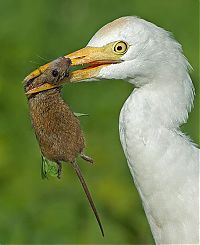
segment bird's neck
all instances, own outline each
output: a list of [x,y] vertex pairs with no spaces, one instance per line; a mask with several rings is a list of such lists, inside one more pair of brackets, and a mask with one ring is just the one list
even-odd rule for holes
[[[181,63],[177,63],[175,61],[173,66],[167,65],[160,65],[159,70],[152,79],[152,81],[145,84],[141,87],[134,90],[124,105],[129,108],[130,112],[134,114],[134,118],[131,119],[137,123],[140,119],[142,125],[146,123],[151,125],[151,127],[156,126],[154,127],[160,126],[168,128],[178,128],[182,124],[186,122],[188,117],[188,112],[190,112],[193,104],[194,91],[192,82],[186,67]],[[146,77],[144,80],[147,81]]]
[[[164,129],[172,131],[176,131],[182,123],[186,122],[188,117],[188,113],[191,109],[193,101],[193,88],[189,75],[188,80],[184,81],[181,80],[177,81],[170,81],[168,77],[163,78],[162,82],[158,81],[144,85],[143,87],[137,88],[133,91],[125,103],[121,111],[120,118],[120,123],[121,127],[126,128],[127,133],[131,134],[131,137],[139,141],[147,140],[148,142],[148,137],[153,137],[153,133],[158,131],[160,129]],[[137,147],[137,142],[135,142],[135,147]]]
[[171,81],[168,77],[162,79],[162,82],[156,81],[150,84],[147,84],[142,87],[135,89],[128,98],[123,107],[120,114],[120,135],[122,144],[127,158],[133,160],[134,168],[133,175],[137,167],[147,167],[151,170],[150,164],[147,164],[147,159],[152,158],[152,164],[156,163],[155,159],[162,156],[169,145],[169,144],[173,144],[174,140],[178,136],[176,134],[180,125],[186,121],[188,117],[188,112],[191,107],[193,99],[193,87],[190,79],[187,81],[176,81]]

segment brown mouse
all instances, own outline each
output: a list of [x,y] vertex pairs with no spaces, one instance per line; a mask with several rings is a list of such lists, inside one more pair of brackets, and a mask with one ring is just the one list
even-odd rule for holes
[[70,162],[77,174],[95,215],[103,236],[105,235],[97,211],[85,181],[82,175],[79,167],[76,162],[76,158],[80,155],[85,160],[92,163],[92,159],[84,154],[85,142],[82,130],[81,131],[80,123],[78,119],[71,110],[69,106],[65,103],[61,96],[61,87],[58,87],[36,93],[30,94],[28,92],[44,83],[51,83],[55,84],[64,78],[69,75],[69,71],[71,60],[67,58],[61,57],[50,63],[48,68],[39,76],[33,79],[24,81],[24,88],[27,95],[30,114],[33,127],[35,131],[35,134],[39,144],[42,155],[49,160],[58,163],[58,179],[61,176],[62,162]]

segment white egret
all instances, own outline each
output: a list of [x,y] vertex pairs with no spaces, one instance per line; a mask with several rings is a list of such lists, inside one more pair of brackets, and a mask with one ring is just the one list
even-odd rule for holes
[[[148,221],[150,225],[156,244],[199,244],[199,231],[198,206],[199,194],[198,190],[199,170],[199,151],[193,143],[180,131],[179,126],[186,122],[193,103],[193,85],[188,72],[190,65],[182,53],[181,45],[174,40],[168,32],[145,20],[135,17],[122,17],[104,26],[91,39],[86,47],[66,56],[72,59],[72,65],[89,64],[87,68],[82,69],[72,72],[71,82],[87,80],[108,79],[122,79],[134,84],[135,88],[121,109],[119,121],[120,138],[134,182],[140,195]],[[41,67],[40,72],[48,66],[48,64]],[[130,210],[130,215],[134,216],[134,210]],[[29,78],[33,77],[36,73],[32,73]]]

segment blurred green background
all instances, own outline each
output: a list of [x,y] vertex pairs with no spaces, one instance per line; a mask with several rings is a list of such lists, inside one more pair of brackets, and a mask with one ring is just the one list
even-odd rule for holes
[[[60,243],[77,244],[81,243],[90,244],[149,244],[154,243],[137,192],[135,188],[120,144],[118,132],[118,118],[120,109],[133,88],[130,84],[123,81],[106,81],[71,85],[64,88],[64,98],[76,112],[87,113],[91,116],[80,118],[87,141],[87,153],[95,159],[96,163],[93,167],[84,162],[79,161],[81,168],[90,188],[101,216],[105,230],[106,236],[102,238],[98,227],[75,174],[69,165],[64,166],[63,178],[59,181],[53,178],[44,182],[40,177],[40,156],[39,149],[32,130],[28,114],[27,102],[23,92],[23,87],[21,82],[27,73],[50,60],[85,46],[96,31],[105,24],[121,16],[130,15],[136,15],[148,20],[174,33],[175,38],[183,45],[184,52],[194,69],[191,75],[195,85],[196,92],[198,96],[198,0],[175,0],[171,1],[153,0],[83,0],[16,0],[0,0],[0,155],[0,243],[12,243],[53,244]],[[186,133],[191,136],[195,143],[199,143],[198,134],[198,100],[196,95],[195,102],[195,108],[190,115],[189,121],[183,128]]]

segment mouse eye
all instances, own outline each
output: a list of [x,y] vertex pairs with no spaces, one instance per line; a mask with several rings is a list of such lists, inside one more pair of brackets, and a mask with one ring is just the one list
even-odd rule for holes
[[52,72],[53,77],[57,77],[58,75],[59,74],[57,69],[54,69]]
[[69,72],[65,72],[64,77],[69,77]]

